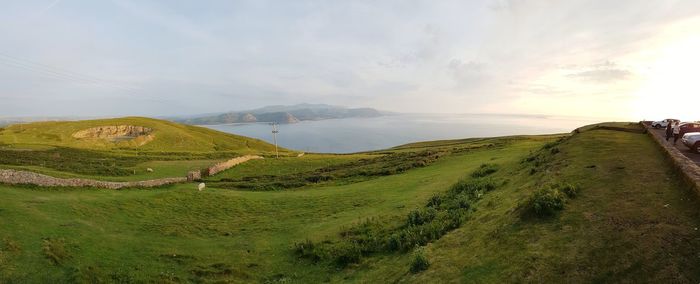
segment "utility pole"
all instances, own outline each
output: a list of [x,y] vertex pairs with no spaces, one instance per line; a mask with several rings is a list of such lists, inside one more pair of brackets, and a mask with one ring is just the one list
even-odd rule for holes
[[273,122],[269,124],[272,125],[272,130],[274,145],[275,143],[276,158],[279,158],[279,156],[277,142],[276,136],[279,132],[277,129],[278,122]]

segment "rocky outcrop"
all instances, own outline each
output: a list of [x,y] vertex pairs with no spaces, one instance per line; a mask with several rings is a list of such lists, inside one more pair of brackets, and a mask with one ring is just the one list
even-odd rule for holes
[[256,122],[257,120],[257,119],[254,115],[250,113],[245,113],[247,114],[242,115],[241,120],[243,122]]
[[188,181],[186,177],[166,178],[142,181],[120,182],[113,182],[74,178],[66,179],[53,177],[41,174],[26,171],[8,170],[0,170],[0,183],[13,184],[30,184],[45,187],[90,187],[110,189],[135,188],[142,188],[155,187],[170,184]]
[[153,130],[150,128],[140,126],[124,125],[119,125],[117,126],[100,126],[82,130],[75,132],[72,136],[77,139],[105,139],[112,140],[133,139],[142,136],[148,136]]
[[263,159],[263,157],[255,155],[246,155],[240,157],[234,158],[227,161],[216,164],[214,166],[210,167],[206,170],[208,176],[211,176],[235,166],[244,162],[254,159]]

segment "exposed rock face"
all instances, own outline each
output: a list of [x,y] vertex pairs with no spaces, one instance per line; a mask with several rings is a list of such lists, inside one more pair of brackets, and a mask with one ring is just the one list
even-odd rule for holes
[[82,130],[75,132],[72,136],[78,139],[103,139],[115,142],[130,140],[135,140],[139,146],[152,141],[154,137],[151,133],[153,129],[141,126],[123,125],[119,125],[117,126],[100,126]]
[[151,133],[152,129],[147,127],[127,125],[120,125],[118,126],[103,126],[86,129],[76,132],[72,136],[79,139],[88,138],[114,139],[118,139],[123,138],[123,139],[134,138],[147,135]]
[[243,115],[241,119],[244,122],[256,122],[257,120],[257,119],[254,115],[250,113],[247,113]]

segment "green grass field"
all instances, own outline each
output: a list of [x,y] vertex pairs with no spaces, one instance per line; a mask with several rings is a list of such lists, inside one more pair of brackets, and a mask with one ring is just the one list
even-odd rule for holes
[[[0,283],[190,283],[298,283],[343,282],[378,283],[392,282],[429,283],[455,282],[478,283],[529,282],[699,282],[700,270],[696,265],[700,252],[700,209],[695,194],[676,175],[647,135],[609,130],[592,130],[573,135],[528,136],[413,143],[384,151],[349,155],[313,155],[249,161],[207,180],[208,188],[199,193],[193,183],[146,190],[110,190],[0,186]],[[493,180],[497,187],[473,196],[458,226],[430,236],[421,253],[381,249],[385,237],[403,230],[413,230],[412,211],[430,209],[436,197],[449,196],[457,184],[465,184],[482,179]],[[533,196],[541,189],[563,183],[575,185],[579,193],[561,199],[564,206],[543,217],[532,213]],[[358,258],[339,266],[332,256],[315,259],[300,256],[295,248],[306,241],[330,253],[343,252],[346,244],[362,247],[379,243],[379,248],[362,250]],[[321,172],[332,179],[307,181],[296,187],[266,191],[215,187],[223,179],[266,185],[271,180],[298,182],[290,177],[315,177]],[[154,167],[157,173],[198,166],[198,160],[143,161],[130,167]],[[430,263],[413,270],[419,255]],[[421,226],[438,226],[441,219],[435,218]],[[36,171],[50,171],[40,165],[34,165]],[[425,163],[408,163],[429,156]]]

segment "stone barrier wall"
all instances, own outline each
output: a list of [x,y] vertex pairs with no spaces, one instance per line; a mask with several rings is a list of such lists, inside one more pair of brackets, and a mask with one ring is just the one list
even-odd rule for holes
[[[186,177],[177,177],[140,181],[118,182],[102,181],[89,179],[73,178],[58,178],[33,172],[7,169],[0,169],[0,183],[11,184],[28,184],[46,187],[90,187],[110,189],[135,188],[142,188],[155,187],[169,184],[200,180],[201,176],[201,171],[192,171],[188,172]],[[263,159],[263,157],[255,155],[245,155],[228,160],[217,164],[204,170],[209,176],[213,175],[247,161],[254,159]]]
[[640,123],[648,129],[647,134],[651,137],[671,161],[676,169],[680,172],[686,181],[693,185],[696,191],[700,194],[700,167],[693,161],[687,157],[671,144],[667,142],[660,132],[656,131],[652,131],[651,127],[645,123]]
[[33,172],[13,170],[0,170],[0,183],[15,184],[29,184],[47,187],[92,187],[110,189],[135,188],[143,188],[160,186],[170,184],[188,181],[186,177],[166,178],[142,181],[118,182],[101,181],[88,179],[72,178],[65,179],[53,177]]
[[231,159],[227,161],[216,164],[214,166],[210,167],[206,170],[207,172],[208,176],[211,176],[235,166],[244,162],[254,159],[263,159],[263,157],[255,155],[244,155],[246,156],[242,156]]

